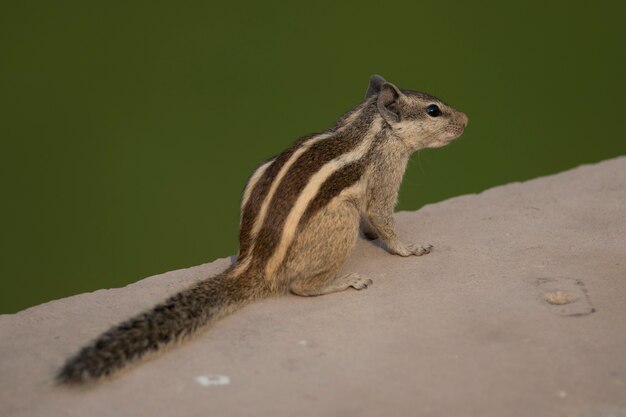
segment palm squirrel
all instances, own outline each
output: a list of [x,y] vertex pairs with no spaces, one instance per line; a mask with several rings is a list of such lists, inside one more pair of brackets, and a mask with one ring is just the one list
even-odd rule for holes
[[428,94],[409,90],[401,90],[377,74],[371,77],[364,101],[345,114],[327,131],[302,138],[279,155],[259,166],[247,182],[241,202],[239,252],[236,262],[224,271],[172,296],[151,309],[125,321],[102,334],[68,360],[56,376],[58,382],[71,384],[88,382],[110,374],[150,352],[184,338],[201,328],[255,300],[290,292],[302,296],[316,296],[345,290],[350,287],[360,290],[372,284],[372,280],[355,273],[338,275],[339,270],[353,248],[360,228],[369,239],[381,239],[390,253],[402,256],[423,255],[431,252],[431,245],[405,244],[399,240],[395,230],[393,212],[402,178],[411,154],[421,149],[443,147],[461,135],[468,122],[467,116]]

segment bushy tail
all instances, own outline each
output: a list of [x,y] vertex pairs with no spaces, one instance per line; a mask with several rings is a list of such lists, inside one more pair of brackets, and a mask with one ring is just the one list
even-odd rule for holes
[[262,281],[248,276],[234,274],[230,268],[221,274],[206,280],[176,294],[149,310],[123,322],[104,333],[69,359],[57,375],[57,382],[72,384],[84,383],[108,375],[150,352],[155,351],[164,346],[192,334],[198,329],[255,299],[270,295],[269,291],[262,286]]

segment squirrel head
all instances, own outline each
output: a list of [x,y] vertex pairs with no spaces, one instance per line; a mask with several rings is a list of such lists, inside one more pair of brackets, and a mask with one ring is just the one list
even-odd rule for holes
[[392,134],[405,142],[413,152],[425,148],[438,148],[446,145],[461,135],[468,123],[468,117],[463,113],[444,103],[440,100],[425,93],[409,90],[401,90],[378,75],[373,75],[370,79],[370,84],[366,93],[366,98],[371,99],[376,104],[378,111],[391,130]]

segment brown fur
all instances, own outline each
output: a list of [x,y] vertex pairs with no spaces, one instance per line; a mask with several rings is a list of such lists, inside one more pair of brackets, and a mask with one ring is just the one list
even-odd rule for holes
[[[379,76],[373,76],[364,101],[339,119],[332,128],[321,134],[304,137],[259,170],[246,187],[242,204],[239,256],[235,264],[223,272],[173,296],[153,308],[110,329],[69,359],[56,377],[62,383],[82,383],[107,375],[152,352],[190,335],[200,328],[256,299],[292,292],[304,296],[322,295],[351,288],[365,289],[373,281],[357,274],[336,275],[355,244],[360,226],[368,238],[379,238],[391,253],[403,256],[426,254],[432,249],[430,245],[403,244],[396,235],[393,214],[401,181],[411,153],[423,148],[443,146],[462,134],[467,122],[466,116],[427,94],[399,89]],[[425,110],[431,104],[438,105],[442,113],[437,117],[430,116]]]

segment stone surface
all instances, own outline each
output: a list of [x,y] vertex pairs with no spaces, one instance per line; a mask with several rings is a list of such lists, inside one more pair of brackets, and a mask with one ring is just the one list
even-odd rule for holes
[[170,294],[227,267],[228,259],[148,278],[127,287],[97,291],[47,303],[15,314],[0,316],[0,415],[5,416],[364,416],[626,416],[626,156],[523,183],[515,183],[429,205],[416,212],[396,214],[403,240],[434,244],[434,253],[421,257],[402,258],[389,255],[375,244],[361,240],[345,269],[372,277],[374,285],[363,291],[349,291],[316,298],[285,297],[258,302],[225,319],[188,342],[98,385],[80,389],[54,386],[51,378],[66,357],[110,326],[146,308]]

